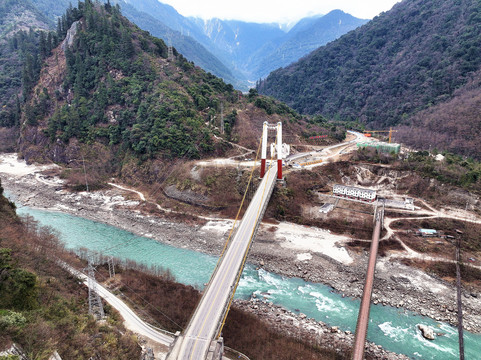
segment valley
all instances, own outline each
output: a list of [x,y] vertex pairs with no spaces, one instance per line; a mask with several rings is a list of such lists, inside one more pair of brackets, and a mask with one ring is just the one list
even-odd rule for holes
[[[186,16],[170,5],[154,0],[84,0],[74,6],[66,0],[0,0],[0,307],[0,355],[19,355],[25,359],[111,359],[218,360],[222,358],[277,360],[372,359],[436,359],[477,358],[481,339],[481,150],[479,145],[481,70],[481,4],[475,0],[394,0],[392,9],[383,13],[369,1],[361,6],[380,14],[368,21],[349,14],[360,11],[340,1],[340,10],[310,5],[300,20],[286,13],[273,23],[254,23],[260,4],[241,16],[246,4],[236,3],[240,12],[232,18]],[[275,3],[270,14],[288,9]]]
[[[192,211],[197,206],[178,203],[182,210],[167,209],[150,202],[149,195],[123,185],[113,183],[109,189],[94,192],[71,193],[64,190],[63,181],[56,176],[59,170],[24,166],[17,162],[15,155],[3,155],[0,171],[10,175],[2,177],[4,186],[17,201],[29,207],[63,212],[116,226],[140,236],[145,236],[167,244],[218,256],[232,225],[232,221],[217,213],[206,213],[200,216]],[[260,230],[249,256],[249,262],[258,268],[291,278],[298,277],[310,282],[328,284],[339,294],[348,298],[358,298],[362,292],[362,281],[360,276],[364,271],[366,256],[361,244],[351,240],[359,238],[355,234],[343,230],[337,235],[326,229],[266,219]],[[373,302],[397,308],[401,307],[436,320],[456,324],[456,316],[452,310],[455,305],[455,291],[452,285],[439,277],[427,274],[412,264],[408,266],[405,260],[450,263],[451,258],[418,253],[401,241],[402,248],[392,246],[389,240],[378,263]],[[386,213],[387,231],[382,239],[400,238],[390,225],[399,220],[408,221],[410,217],[427,221],[435,217],[459,219],[464,220],[468,215],[475,223],[480,221],[475,215],[462,213],[462,209],[437,211],[420,199],[415,202],[419,209],[396,218]],[[356,171],[363,173],[363,177],[355,176],[347,183],[355,186],[361,178],[365,187],[370,180],[383,196],[397,198],[392,184],[404,176],[377,176],[361,165]],[[480,288],[470,283],[464,302],[465,330],[480,333],[479,293]],[[347,200],[340,200],[335,210],[328,214],[329,218],[355,217],[359,221],[366,217],[363,212],[369,213],[369,206],[359,204],[353,207]],[[250,301],[235,300],[241,307],[258,314],[264,305],[252,296]],[[191,165],[203,169],[229,166],[236,167],[235,161],[229,165],[219,161],[211,163],[199,162]],[[319,205],[303,207],[303,213],[309,217],[318,218]],[[346,346],[352,342],[351,337],[341,332],[337,341]],[[345,148],[340,147],[337,151],[349,155]],[[253,166],[248,162],[241,162],[240,166]],[[272,318],[268,316],[265,321],[272,322]],[[394,210],[393,215],[398,214],[400,210]],[[319,196],[322,203],[325,195]],[[300,317],[297,321],[308,321]],[[196,178],[196,172],[189,173]],[[300,316],[293,313],[294,319]]]

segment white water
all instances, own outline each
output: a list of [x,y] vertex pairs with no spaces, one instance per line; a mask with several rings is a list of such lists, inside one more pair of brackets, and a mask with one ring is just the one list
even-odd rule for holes
[[[162,244],[152,239],[140,237],[114,227],[61,213],[36,210],[23,207],[18,210],[19,214],[29,214],[35,218],[43,225],[48,225],[59,231],[66,247],[74,250],[82,247],[108,255],[124,259],[129,259],[149,265],[158,265],[169,269],[179,282],[201,288],[208,281],[216,263],[217,258],[189,250],[176,248]],[[359,301],[351,298],[343,298],[327,286],[307,282],[298,278],[285,278],[248,265],[245,269],[236,294],[239,298],[248,298],[255,293],[259,299],[265,299],[295,312],[302,312],[308,316],[345,330],[354,331],[359,307]],[[387,350],[405,354],[416,359],[458,359],[457,330],[448,325],[436,322],[429,318],[418,316],[410,312],[380,305],[372,305],[371,312],[368,340],[383,346]],[[479,354],[481,336],[465,332],[466,359],[480,359]],[[432,341],[424,339],[417,328],[420,323],[428,325],[445,334]]]

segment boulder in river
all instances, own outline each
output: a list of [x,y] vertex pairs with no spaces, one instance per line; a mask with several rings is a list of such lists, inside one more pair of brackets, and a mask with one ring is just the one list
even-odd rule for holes
[[418,326],[419,330],[421,330],[423,337],[429,340],[434,340],[435,338],[434,332],[432,328],[426,325],[420,324]]

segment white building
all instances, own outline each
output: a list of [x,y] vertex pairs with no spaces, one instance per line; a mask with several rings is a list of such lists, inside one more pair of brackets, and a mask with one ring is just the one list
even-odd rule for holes
[[333,188],[333,195],[336,196],[344,197],[361,200],[371,202],[375,201],[376,197],[376,191],[374,190],[365,189],[335,184]]

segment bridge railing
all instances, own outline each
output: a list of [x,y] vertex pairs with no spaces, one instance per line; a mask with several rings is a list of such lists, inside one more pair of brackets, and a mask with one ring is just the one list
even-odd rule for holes
[[153,325],[149,323],[145,322],[147,325],[155,330],[163,333],[167,335],[172,336],[172,338],[175,338],[176,334],[167,330],[163,329],[160,328]]
[[[257,217],[255,226],[252,233],[248,248],[246,250],[243,263],[241,265],[237,274],[235,284],[231,287],[229,297],[229,302],[225,304],[222,315],[221,319],[223,319],[216,330],[217,336],[219,336],[225,321],[236,290],[241,276],[244,268],[246,259],[256,235],[261,222],[263,218],[265,212],[267,208],[268,203],[274,189],[276,182],[276,176],[274,176],[271,184],[269,184],[269,187],[262,190],[261,188],[257,189],[264,191],[264,200],[260,209]],[[268,175],[266,172],[266,178]]]

